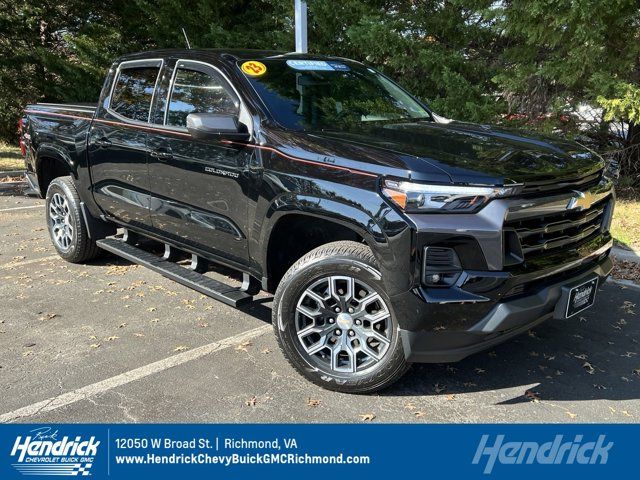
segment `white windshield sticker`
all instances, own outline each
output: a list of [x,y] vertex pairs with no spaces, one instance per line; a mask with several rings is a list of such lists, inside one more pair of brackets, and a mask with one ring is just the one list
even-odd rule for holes
[[329,62],[321,60],[287,60],[286,64],[290,67],[297,70],[308,71],[346,71],[350,70],[348,66],[342,63],[338,62]]

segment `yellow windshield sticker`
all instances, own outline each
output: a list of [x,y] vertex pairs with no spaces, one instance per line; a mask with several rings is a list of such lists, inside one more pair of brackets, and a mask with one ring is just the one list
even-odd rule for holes
[[260,76],[264,74],[267,70],[266,66],[262,63],[257,61],[246,61],[241,66],[241,70],[246,74],[250,76]]

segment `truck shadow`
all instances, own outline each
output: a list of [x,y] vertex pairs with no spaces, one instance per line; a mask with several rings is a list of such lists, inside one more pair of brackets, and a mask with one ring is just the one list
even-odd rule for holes
[[[417,364],[397,383],[379,395],[391,397],[414,396],[442,396],[516,388],[521,387],[521,395],[514,398],[510,391],[499,405],[516,404],[538,400],[549,401],[593,400],[602,399],[617,400],[640,399],[640,289],[607,282],[599,290],[596,304],[591,310],[570,319],[547,321],[529,332],[485,352],[478,353],[459,362],[450,364]],[[250,303],[238,309],[244,313],[266,323],[271,323],[271,295],[261,293]],[[215,266],[208,274],[218,279],[239,285],[240,278],[233,270]],[[107,256],[93,263],[108,265],[131,265],[128,261],[112,256]]]
[[401,381],[381,394],[387,396],[446,396],[474,392],[493,391],[521,386],[521,395],[514,398],[511,391],[505,396],[511,398],[497,404],[504,405],[541,400],[624,400],[640,398],[640,290],[608,282],[600,290],[596,304],[592,310],[567,320],[551,320],[538,326],[533,330],[491,350],[474,355],[454,364],[415,365]]

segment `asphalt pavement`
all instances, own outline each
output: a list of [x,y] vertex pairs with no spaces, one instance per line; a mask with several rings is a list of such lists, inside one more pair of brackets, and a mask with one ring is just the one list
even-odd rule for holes
[[[146,269],[109,255],[85,265],[72,265],[57,257],[45,229],[43,199],[0,195],[0,421],[7,422],[510,422],[639,422],[640,416],[640,287],[609,282],[601,286],[595,307],[574,318],[550,321],[498,347],[450,365],[417,365],[393,388],[376,395],[347,395],[326,391],[304,380],[288,365],[278,349],[270,327],[271,298],[264,294],[250,306],[237,311]],[[219,271],[211,274],[230,282],[229,272]]]

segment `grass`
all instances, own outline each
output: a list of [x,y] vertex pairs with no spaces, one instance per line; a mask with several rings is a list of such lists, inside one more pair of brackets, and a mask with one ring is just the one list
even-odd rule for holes
[[25,170],[24,161],[19,148],[11,145],[0,143],[0,172],[4,171]]
[[640,251],[640,198],[619,198],[616,204],[614,214],[611,230],[613,236],[617,243]]

